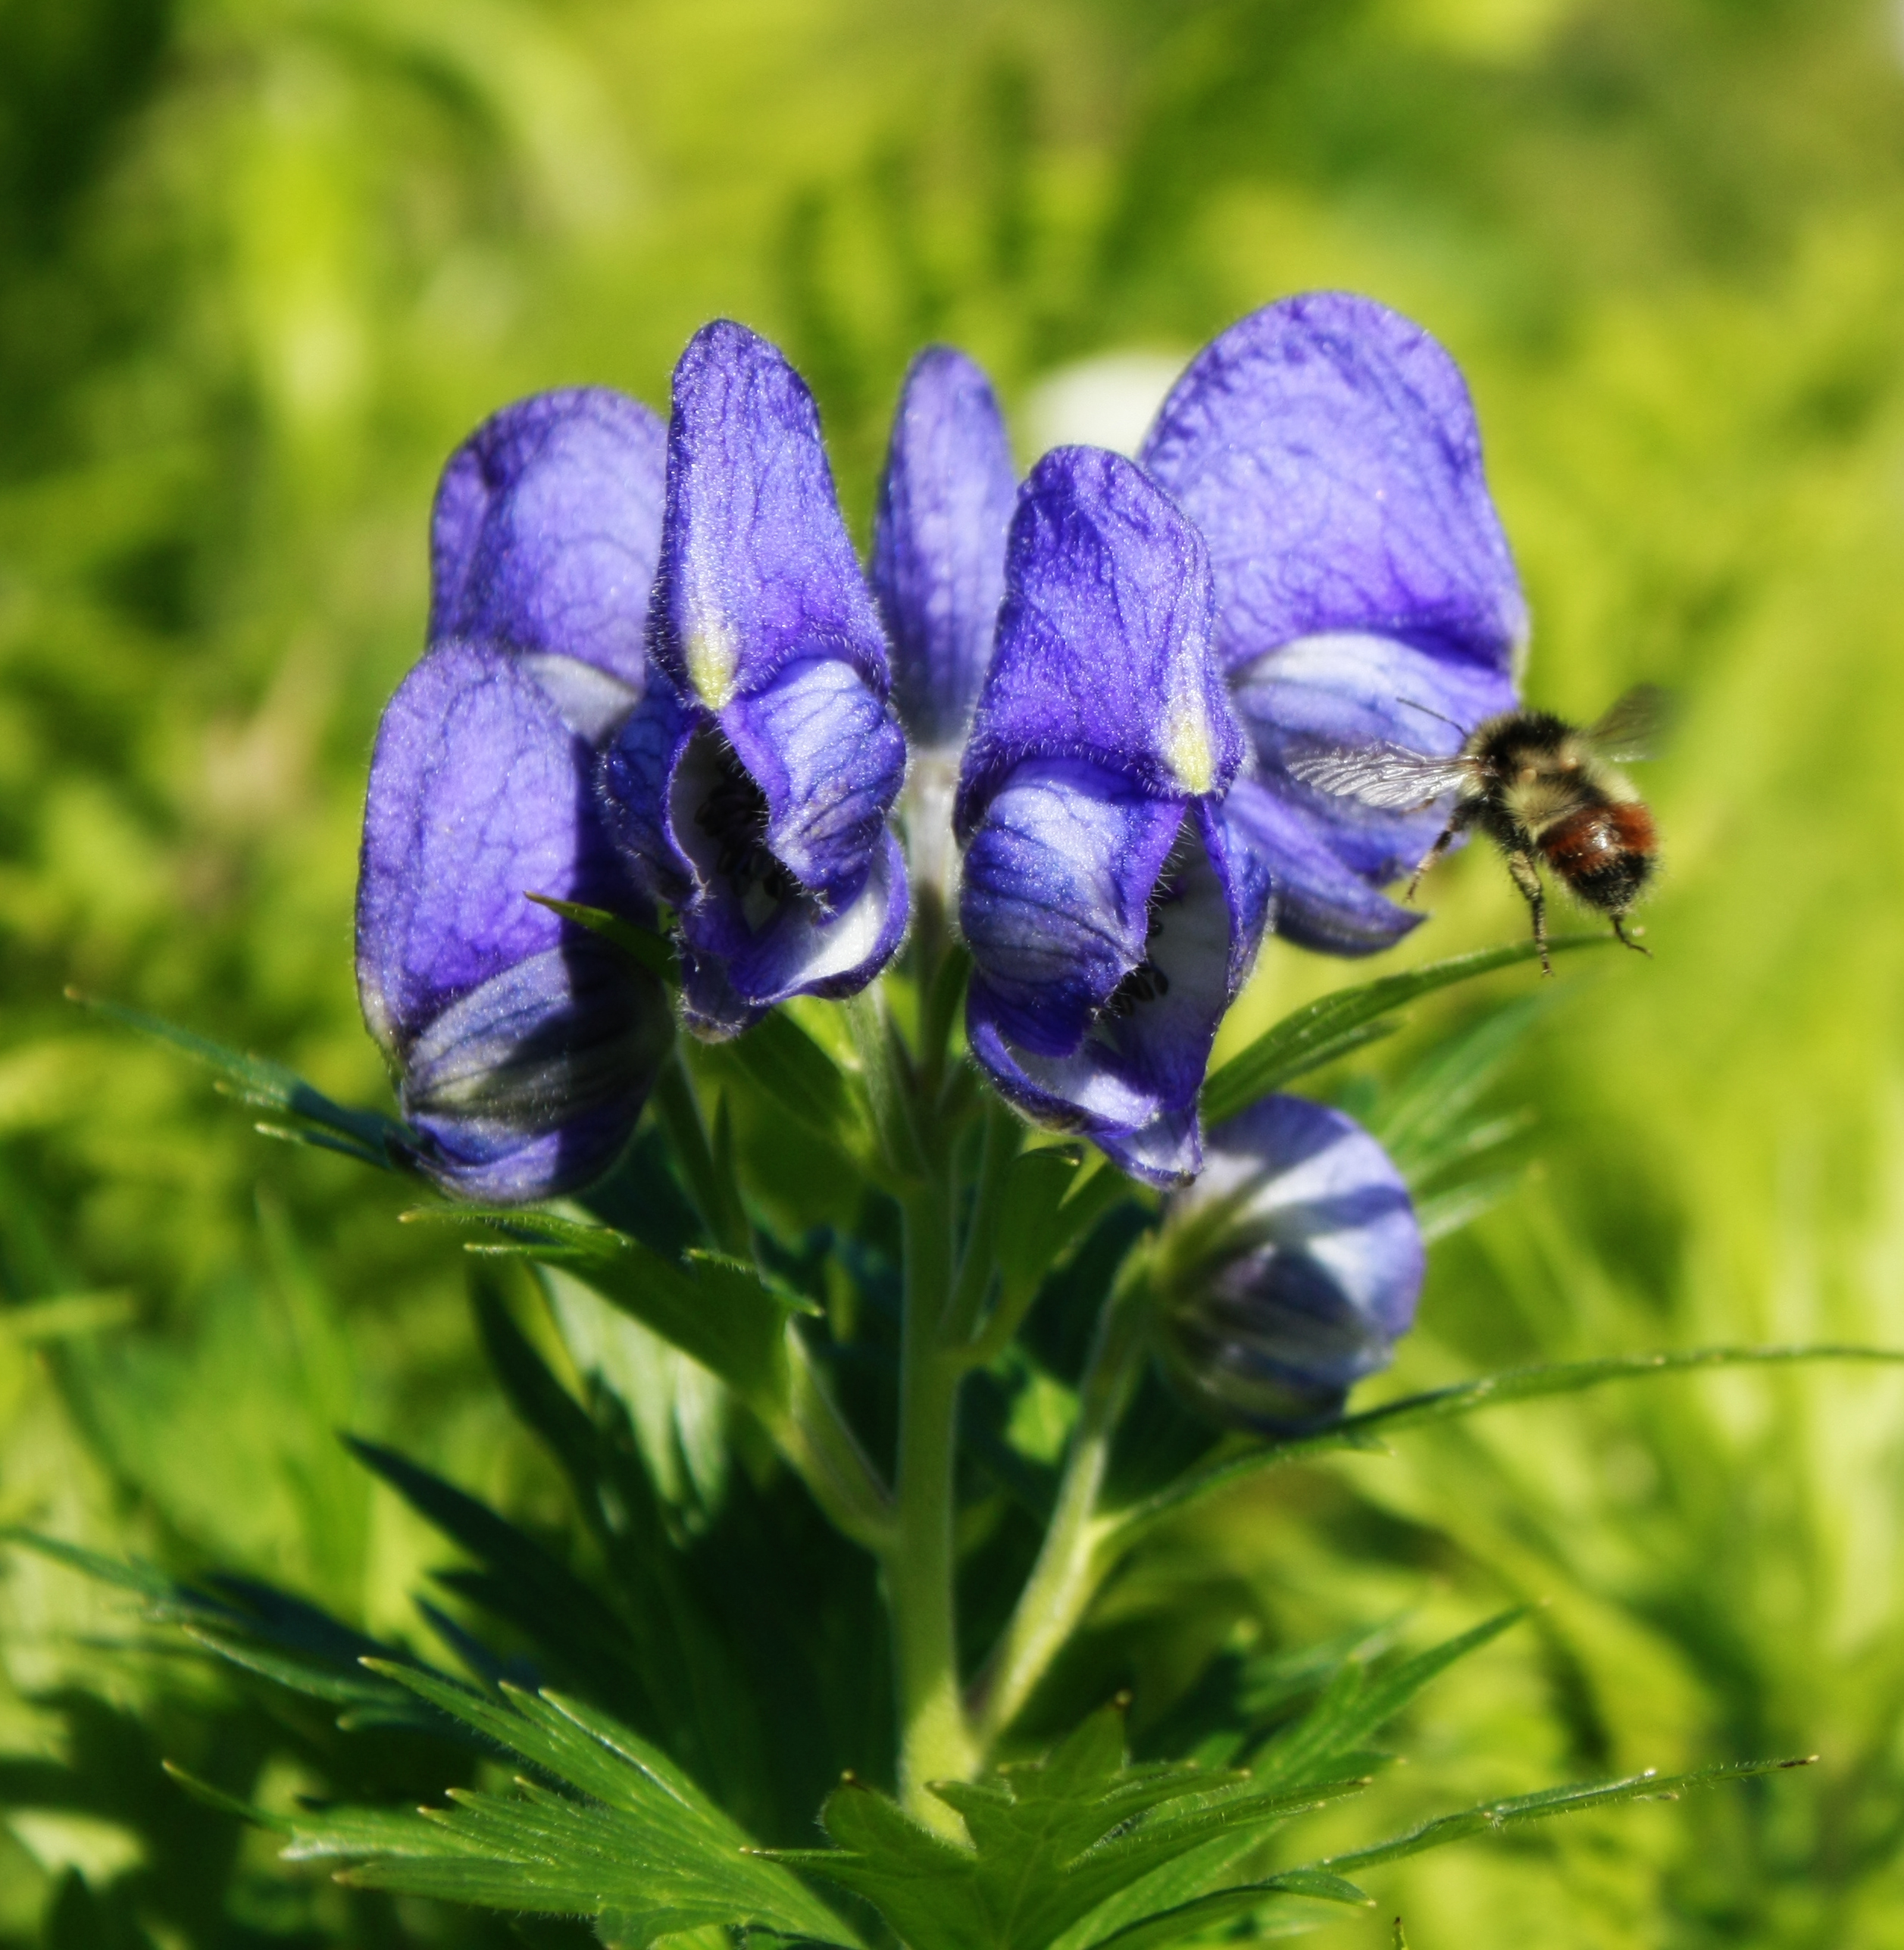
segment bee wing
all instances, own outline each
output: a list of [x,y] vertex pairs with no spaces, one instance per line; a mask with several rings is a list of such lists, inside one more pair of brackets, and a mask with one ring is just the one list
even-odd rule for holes
[[1634,687],[1621,695],[1584,734],[1603,758],[1616,763],[1646,759],[1657,755],[1671,731],[1677,713],[1675,695],[1663,687],[1649,684]]
[[1352,798],[1374,808],[1415,811],[1456,788],[1472,774],[1472,761],[1460,755],[1436,756],[1386,742],[1355,748],[1324,748],[1290,759],[1287,767],[1293,777],[1324,792]]

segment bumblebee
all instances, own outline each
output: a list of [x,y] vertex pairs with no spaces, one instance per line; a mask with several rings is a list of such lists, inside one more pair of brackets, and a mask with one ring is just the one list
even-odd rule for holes
[[1650,755],[1667,722],[1669,695],[1655,686],[1640,686],[1625,694],[1593,726],[1578,728],[1549,713],[1520,709],[1489,718],[1468,733],[1455,755],[1436,755],[1388,742],[1353,749],[1332,748],[1301,754],[1287,761],[1292,775],[1318,790],[1390,811],[1421,811],[1452,792],[1455,802],[1446,825],[1412,877],[1405,898],[1412,900],[1422,876],[1458,835],[1477,828],[1495,842],[1529,907],[1543,973],[1550,974],[1542,863],[1584,904],[1607,915],[1619,941],[1642,954],[1650,953],[1627,928],[1628,914],[1655,876],[1659,853],[1651,813],[1615,768],[1619,764]]

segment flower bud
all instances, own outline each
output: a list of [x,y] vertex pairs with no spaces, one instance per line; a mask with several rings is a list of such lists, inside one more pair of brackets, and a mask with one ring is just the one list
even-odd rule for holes
[[1344,1113],[1303,1098],[1272,1095],[1207,1134],[1202,1177],[1169,1201],[1155,1268],[1161,1344],[1172,1379],[1198,1409],[1219,1422],[1271,1433],[1299,1431],[1338,1416],[1354,1383],[1388,1365],[1395,1342],[1412,1325],[1424,1270],[1424,1248],[1408,1187],[1382,1146]]

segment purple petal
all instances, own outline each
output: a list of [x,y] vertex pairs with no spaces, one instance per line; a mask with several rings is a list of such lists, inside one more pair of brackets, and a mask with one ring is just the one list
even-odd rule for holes
[[1150,797],[1176,800],[1224,789],[1243,760],[1244,741],[1211,653],[1209,586],[1205,551],[1193,529],[1129,461],[1093,448],[1065,448],[1045,455],[1021,491],[1008,539],[1007,592],[997,641],[962,766],[955,821],[961,842],[971,835],[1012,768],[1029,757],[1076,758],[1124,776]]
[[1437,755],[1458,751],[1468,730],[1515,703],[1512,685],[1505,673],[1415,649],[1390,637],[1343,634],[1299,639],[1241,667],[1233,675],[1233,697],[1258,758],[1254,780],[1239,783],[1229,803],[1275,875],[1278,892],[1277,931],[1305,946],[1332,953],[1358,955],[1387,948],[1418,920],[1376,891],[1412,871],[1446,822],[1446,804],[1411,813],[1374,809],[1297,782],[1285,768],[1288,757],[1326,745],[1352,748],[1388,740]]
[[901,397],[875,520],[871,578],[892,639],[895,701],[911,736],[925,746],[955,745],[962,739],[990,658],[999,607],[1004,592],[1005,539],[1014,503],[1015,472],[1003,420],[986,377],[971,360],[950,348],[932,347],[914,360]]
[[978,1011],[1024,1049],[1052,1057],[1069,1054],[1146,951],[1149,899],[1184,818],[1181,804],[1149,798],[1117,775],[1074,760],[1022,764],[994,798],[965,857],[961,889],[960,929],[975,961],[971,988]]
[[1425,1252],[1406,1184],[1380,1145],[1343,1113],[1302,1098],[1271,1095],[1209,1133],[1202,1177],[1170,1202],[1159,1254],[1159,1287],[1165,1302],[1165,1337],[1174,1373],[1199,1403],[1223,1420],[1271,1430],[1302,1427],[1338,1413],[1354,1383],[1388,1364],[1394,1342],[1412,1326],[1424,1270]]
[[[1351,956],[1374,954],[1391,946],[1424,917],[1387,898],[1371,881],[1349,868],[1329,842],[1329,830],[1277,783],[1245,779],[1233,787],[1224,808],[1233,828],[1273,879],[1275,894],[1274,928],[1278,935],[1318,952]],[[1290,781],[1288,792],[1303,790]]]
[[543,393],[495,414],[451,457],[439,486],[433,517],[431,642],[457,636],[505,646],[529,659],[571,659],[627,687],[624,711],[642,686],[646,620],[660,550],[665,438],[659,417],[638,402],[609,389],[589,386]]
[[765,842],[771,853],[825,911],[836,911],[856,898],[878,850],[886,817],[903,781],[907,758],[904,738],[882,699],[844,661],[817,658],[786,666],[763,689],[736,697],[718,717],[723,733],[766,802]]
[[684,1014],[689,1027],[704,1039],[721,1040],[746,1030],[777,1003],[803,993],[836,999],[857,992],[877,975],[899,947],[910,916],[905,858],[896,839],[884,835],[859,895],[843,912],[833,917],[796,896],[777,902],[758,928],[748,928],[731,910],[702,910],[682,921]]
[[411,671],[386,708],[374,749],[357,902],[359,985],[372,1030],[386,1049],[397,1054],[442,1009],[505,968],[572,939],[575,930],[524,896],[536,892],[625,912],[646,911],[597,817],[591,787],[592,757],[538,686],[504,654],[454,641],[437,646]]
[[1205,536],[1216,587],[1218,655],[1228,669],[1299,637],[1345,630],[1392,635],[1433,653],[1507,673],[1526,631],[1526,612],[1511,555],[1487,492],[1472,403],[1458,367],[1424,330],[1368,298],[1328,292],[1285,300],[1243,320],[1199,354],[1166,402],[1140,457]]
[[419,1167],[446,1189],[467,1198],[509,1203],[550,1197],[583,1186],[602,1174],[625,1146],[673,1039],[672,1017],[661,986],[608,945],[587,936],[507,968],[445,1010],[410,1046],[403,1068],[400,1101],[406,1120],[425,1140],[414,1155]]
[[[1199,802],[1183,817],[1164,874],[1147,889],[1145,936],[1125,964],[1126,976],[1068,1049],[1054,1049],[1050,1020],[1032,1017],[1035,1039],[1013,1037],[1026,1013],[980,969],[968,992],[968,1036],[973,1053],[1003,1095],[1035,1122],[1090,1136],[1123,1170],[1157,1185],[1178,1185],[1194,1177],[1202,1163],[1196,1105],[1218,1026],[1248,973],[1265,919],[1268,887],[1246,849],[1234,844],[1217,808]],[[1001,807],[1018,789],[1015,784],[994,803]]]
[[535,681],[500,650],[452,641],[438,645],[411,672],[385,711],[373,758],[358,891],[357,950],[359,994],[371,1031],[399,1071],[404,1111],[430,1141],[417,1161],[443,1182],[484,1197],[539,1196],[595,1175],[628,1136],[671,1031],[660,986],[592,936],[525,898],[536,892],[608,909],[640,922],[653,919],[602,829],[592,790],[592,755]]
[[713,711],[768,686],[791,664],[818,658],[840,660],[883,702],[889,683],[884,631],[841,518],[811,395],[777,349],[741,325],[719,320],[696,334],[676,367],[667,448],[667,506],[652,654],[683,692]]

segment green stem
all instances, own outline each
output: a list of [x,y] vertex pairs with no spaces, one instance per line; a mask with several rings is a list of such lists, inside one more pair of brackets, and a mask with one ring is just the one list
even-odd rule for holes
[[1105,1566],[1099,1545],[1115,1527],[1097,1510],[1115,1430],[1138,1370],[1143,1345],[1149,1258],[1140,1246],[1127,1261],[1102,1314],[1080,1389],[1079,1413],[1052,1516],[1041,1551],[1007,1627],[973,1690],[970,1705],[977,1744],[981,1757],[1008,1727],[1080,1620],[1101,1583]]
[[685,1176],[689,1194],[705,1227],[720,1250],[751,1264],[755,1254],[752,1233],[730,1174],[722,1170],[711,1142],[698,1095],[677,1044],[663,1064],[652,1098]]
[[946,1834],[963,1835],[958,1816],[927,1791],[932,1780],[970,1777],[977,1760],[959,1689],[955,1592],[955,1469],[957,1402],[961,1369],[942,1346],[941,1336],[951,1296],[953,1238],[952,1206],[944,1177],[937,1172],[905,1203],[905,1283],[897,1495],[898,1536],[886,1560],[888,1599],[893,1623],[900,1726],[899,1782],[902,1798],[914,1816]]

